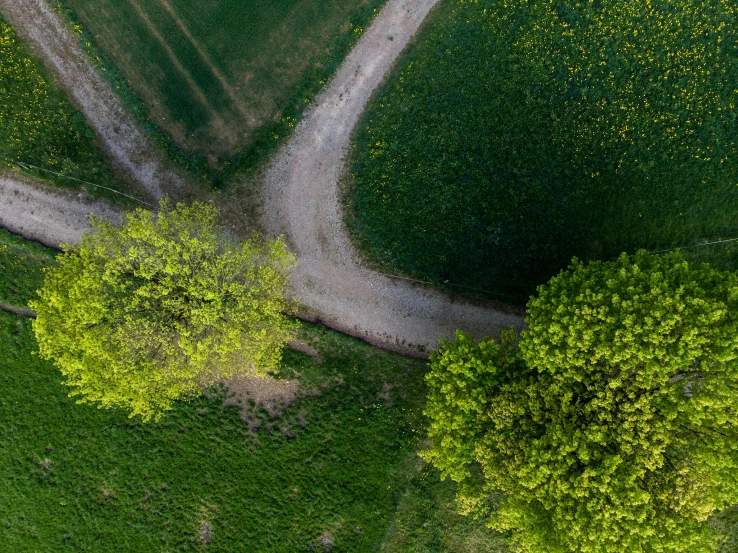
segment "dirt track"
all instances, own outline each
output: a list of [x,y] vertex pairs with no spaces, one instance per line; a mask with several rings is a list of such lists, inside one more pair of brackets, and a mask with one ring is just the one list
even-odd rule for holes
[[[283,234],[299,259],[292,281],[298,301],[309,310],[308,317],[382,346],[407,352],[436,348],[438,338],[451,337],[457,328],[479,335],[498,335],[502,329],[523,326],[523,310],[450,296],[436,290],[378,274],[363,267],[343,225],[338,186],[352,132],[371,95],[438,0],[390,0],[341,67],[328,89],[316,101],[288,144],[278,153],[266,174],[263,190],[264,226],[272,236]],[[107,86],[88,63],[74,41],[41,0],[0,0],[0,7],[38,43],[41,53],[53,67],[116,159],[156,196],[172,185],[173,175],[161,171],[161,165]],[[72,194],[57,193],[17,179],[12,175],[0,176],[0,225],[53,246],[61,242],[76,242],[87,227],[87,212],[114,217],[118,214],[103,203],[79,203]]]
[[522,326],[523,312],[518,309],[455,298],[430,288],[415,285],[407,281],[386,277],[363,267],[343,225],[338,185],[345,166],[345,159],[352,132],[372,93],[380,84],[437,0],[390,0],[348,57],[327,90],[319,97],[284,149],[277,155],[268,172],[263,192],[265,229],[272,235],[284,234],[299,260],[292,282],[299,302],[319,314],[318,319],[335,328],[378,342],[429,349],[435,347],[439,337],[451,337],[457,328],[479,335],[498,335],[502,329]]
[[90,197],[78,192],[53,189],[48,186],[20,176],[14,173],[0,173],[0,225],[17,234],[40,242],[52,247],[59,247],[60,243],[78,243],[82,234],[91,227],[86,215],[90,214],[115,220],[120,217],[121,212],[102,201],[93,201]]
[[59,84],[66,90],[75,105],[85,116],[90,125],[95,131],[104,149],[109,153],[117,168],[127,174],[148,195],[157,199],[169,192],[181,187],[182,181],[139,129],[110,87],[97,72],[79,46],[76,37],[44,0],[0,0],[0,9],[8,18],[18,33],[28,39],[55,75]]

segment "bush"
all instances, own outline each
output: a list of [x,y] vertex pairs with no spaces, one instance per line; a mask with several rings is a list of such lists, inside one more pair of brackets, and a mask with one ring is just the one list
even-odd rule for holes
[[39,314],[33,325],[42,357],[56,362],[81,401],[120,406],[145,419],[158,416],[178,398],[194,396],[217,380],[239,374],[263,374],[277,367],[284,344],[290,337],[292,324],[285,314],[291,306],[283,297],[288,282],[286,271],[294,262],[283,243],[253,239],[240,244],[230,241],[216,224],[217,210],[211,205],[196,203],[189,207],[179,204],[174,210],[164,201],[159,215],[140,209],[129,215],[122,228],[93,218],[93,232],[83,236],[81,247],[73,250],[67,245],[57,267],[49,268],[38,299],[29,304]]

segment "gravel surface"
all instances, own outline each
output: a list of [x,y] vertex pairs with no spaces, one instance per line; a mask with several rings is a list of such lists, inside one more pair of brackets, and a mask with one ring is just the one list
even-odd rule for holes
[[523,311],[512,307],[454,297],[431,288],[383,275],[363,267],[343,225],[339,186],[352,132],[372,93],[382,82],[398,56],[414,35],[425,17],[439,0],[390,0],[347,58],[329,87],[317,100],[296,130],[292,139],[277,155],[267,173],[263,193],[263,223],[270,236],[283,235],[299,259],[292,281],[298,301],[316,315],[315,320],[378,344],[409,352],[436,348],[438,338],[450,338],[457,328],[479,335],[497,336],[503,329],[523,326]]
[[[266,175],[263,191],[263,224],[270,236],[284,235],[300,261],[291,279],[297,300],[306,308],[303,317],[362,338],[381,347],[417,355],[436,347],[438,338],[450,338],[458,328],[480,336],[495,336],[508,327],[522,328],[524,313],[521,309],[452,296],[405,280],[390,278],[363,267],[343,225],[339,185],[352,132],[371,95],[438,0],[390,0],[344,62],[331,84],[313,105],[287,145],[277,154]],[[165,169],[112,92],[84,57],[75,40],[42,0],[0,0],[0,6],[19,29],[36,41],[43,56],[52,65],[115,159],[156,197],[179,183],[176,176]],[[0,224],[12,231],[55,247],[61,242],[76,242],[88,227],[87,213],[114,218],[120,214],[102,201],[93,202],[80,194],[55,191],[13,174],[0,175]]]
[[18,33],[28,39],[35,48],[36,52],[53,72],[60,86],[66,90],[75,105],[85,116],[104,148],[110,155],[117,169],[121,169],[148,195],[157,199],[182,186],[182,180],[142,133],[111,88],[100,76],[78,44],[78,38],[44,0],[0,0],[0,9],[13,25]]
[[114,221],[119,219],[121,214],[119,210],[100,200],[94,200],[83,193],[56,189],[12,173],[0,174],[0,225],[14,233],[39,242],[51,247],[58,248],[61,243],[78,243],[83,233],[90,229],[90,224],[87,217],[90,213],[99,217],[106,217]]

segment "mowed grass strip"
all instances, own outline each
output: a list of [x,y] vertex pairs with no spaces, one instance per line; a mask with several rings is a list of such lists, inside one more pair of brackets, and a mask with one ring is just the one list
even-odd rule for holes
[[[614,2],[487,0],[473,2],[450,0],[441,4],[367,111],[357,133],[352,165],[353,187],[348,220],[357,241],[370,258],[391,272],[516,296],[519,302],[576,257],[606,259],[641,248],[657,250],[738,236],[738,128],[734,111],[738,100],[738,29],[734,2],[711,0],[698,6],[689,0]],[[738,250],[729,244],[687,250],[692,259],[707,259],[724,268],[738,268]]]
[[[96,145],[94,132],[87,125],[84,118],[46,76],[40,63],[32,59],[12,27],[0,16],[0,167],[18,169],[17,161],[33,165],[67,176],[89,181],[130,194],[128,184],[114,174],[107,158]],[[80,188],[81,183],[43,172],[34,172],[35,175],[65,187]],[[119,201],[121,197],[104,189],[87,186],[91,194]]]
[[[343,38],[347,33],[357,35],[363,30],[355,18],[364,20],[385,0],[277,0],[269,2],[250,0],[199,1],[187,0],[112,0],[103,6],[93,0],[63,0],[60,4],[70,9],[74,18],[80,21],[98,46],[121,71],[134,90],[146,103],[155,122],[189,152],[201,152],[212,157],[237,156],[247,149],[286,114],[295,122],[294,115],[305,105],[294,105],[298,99],[304,104],[305,89],[315,90],[338,65],[332,53],[345,54]],[[333,67],[323,67],[327,59]]]

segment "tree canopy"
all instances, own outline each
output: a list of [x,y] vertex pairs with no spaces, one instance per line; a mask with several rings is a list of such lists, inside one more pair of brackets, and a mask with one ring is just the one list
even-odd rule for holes
[[678,252],[660,256],[640,252],[611,262],[573,263],[570,269],[551,279],[528,304],[528,329],[517,339],[507,334],[501,346],[486,338],[478,343],[461,333],[433,355],[428,381],[431,447],[422,455],[459,484],[459,502],[464,512],[487,516],[492,527],[509,533],[522,550],[529,553],[686,552],[714,552],[716,538],[705,521],[714,512],[738,501],[738,276],[703,265],[688,264]]
[[238,373],[264,374],[276,367],[293,327],[286,314],[292,307],[284,297],[288,282],[287,270],[294,264],[283,243],[254,237],[242,244],[230,239],[217,223],[218,211],[210,204],[196,203],[190,206],[178,204],[174,209],[164,200],[158,215],[141,209],[126,215],[122,226],[92,218],[93,230],[82,238],[80,247],[65,245],[57,266],[47,270],[39,298],[29,305],[39,314],[33,325],[42,357],[55,361],[81,402],[93,402],[103,406],[118,405],[147,420],[170,408],[175,399],[197,395],[203,387]]

